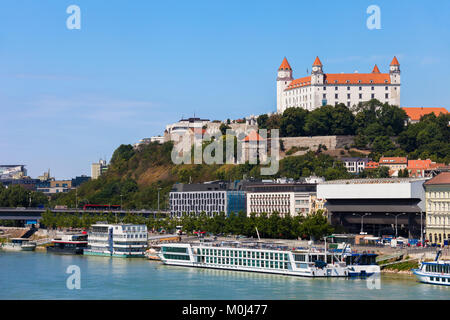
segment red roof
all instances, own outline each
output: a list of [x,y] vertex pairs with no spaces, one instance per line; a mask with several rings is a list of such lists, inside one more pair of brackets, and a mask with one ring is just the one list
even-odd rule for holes
[[380,73],[380,71],[378,67],[377,66],[376,64],[373,69],[372,73]]
[[313,64],[313,66],[322,66],[322,64],[318,56],[317,56]]
[[400,65],[396,57],[394,55],[394,57],[390,65],[392,66],[393,65]]
[[432,161],[429,159],[425,160],[408,160],[408,169],[412,170],[415,169],[420,169],[422,170],[430,168]]
[[204,134],[206,131],[206,129],[200,128],[190,128],[191,131],[195,134]]
[[[342,73],[344,74],[324,74],[325,85],[326,84],[330,85],[335,84],[339,84],[343,85],[347,84],[351,84],[355,85],[360,84],[391,84],[390,75],[386,73],[371,73],[367,74],[357,73],[352,73],[348,74]],[[296,79],[291,82],[285,90],[288,90],[311,85],[311,76],[307,76],[302,78]]]
[[442,172],[433,178],[425,182],[425,185],[435,185],[450,184],[450,172]]
[[433,113],[438,117],[440,113],[447,114],[448,112],[445,108],[437,107],[403,107],[402,109],[406,112],[408,117],[412,120],[415,121],[419,121],[422,116]]
[[301,87],[306,86],[311,84],[311,76],[306,76],[308,77],[304,77],[296,79],[295,79],[290,83],[286,89],[286,90]]
[[242,140],[246,142],[249,141],[260,141],[264,140],[255,130],[251,132],[250,133],[250,134],[246,136],[246,137]]
[[289,64],[286,57],[284,57],[284,58],[281,65],[280,66],[278,70],[292,70],[292,69]]
[[381,157],[379,161],[379,164],[407,164],[407,158],[405,157]]

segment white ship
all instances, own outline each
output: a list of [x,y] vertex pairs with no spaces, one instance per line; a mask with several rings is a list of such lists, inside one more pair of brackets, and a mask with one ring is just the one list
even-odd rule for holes
[[227,242],[213,243],[204,242],[194,243],[173,243],[160,245],[161,250],[158,254],[164,264],[169,265],[234,270],[306,277],[344,277],[348,276],[348,271],[345,263],[341,262],[341,258],[333,253],[328,252],[324,249],[313,248],[305,249],[299,248],[290,250],[287,246],[282,246],[274,244],[256,242],[248,243],[243,243],[232,241]]
[[439,261],[439,257],[442,251],[438,251],[435,261],[427,262],[421,262],[418,269],[411,269],[416,276],[420,282],[424,283],[440,285],[450,286],[450,261],[440,260]]
[[32,242],[28,239],[24,238],[13,238],[12,237],[11,242],[4,243],[1,247],[3,250],[8,251],[31,251],[35,250],[36,246],[36,242]]

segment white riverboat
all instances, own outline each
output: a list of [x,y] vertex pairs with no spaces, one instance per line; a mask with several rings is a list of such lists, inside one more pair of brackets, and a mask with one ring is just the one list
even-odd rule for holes
[[312,248],[306,249],[302,248],[290,249],[286,246],[259,242],[243,243],[232,241],[212,243],[205,242],[193,243],[173,243],[160,245],[161,250],[158,254],[164,264],[169,265],[220,269],[277,274],[306,277],[344,277],[348,276],[348,271],[344,262],[341,262],[340,257],[332,253],[320,248]]
[[35,250],[36,246],[36,242],[32,242],[28,239],[24,238],[13,238],[12,237],[11,242],[4,243],[1,247],[3,250],[8,251],[31,251]]
[[442,260],[438,260],[441,253],[440,250],[437,254],[435,261],[425,262],[421,262],[418,269],[411,269],[416,276],[420,282],[430,284],[450,286],[450,261]]

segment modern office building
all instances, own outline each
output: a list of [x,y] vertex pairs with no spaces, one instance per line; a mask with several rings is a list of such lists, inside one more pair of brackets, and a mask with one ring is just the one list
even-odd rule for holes
[[228,215],[232,212],[237,213],[240,211],[245,211],[245,198],[244,183],[237,181],[232,183],[221,181],[215,181],[199,184],[174,184],[173,188],[169,195],[170,212],[172,217],[180,217],[184,214],[200,214],[204,212],[206,215],[211,217],[216,214],[223,212]]
[[247,207],[247,215],[254,213],[258,215],[262,213],[270,214],[276,212],[282,216],[291,215],[289,216],[303,215],[305,216],[310,213],[315,206],[316,196],[316,183],[300,183],[267,183],[253,184],[246,187]]
[[426,202],[426,230],[427,240],[432,243],[437,243],[442,244],[450,239],[450,172],[442,172],[433,178],[425,182]]
[[378,236],[396,234],[400,236],[420,238],[425,226],[425,192],[423,184],[427,180],[423,178],[387,178],[383,179],[357,179],[328,181],[317,185],[317,197],[327,200],[325,206],[328,210],[329,221],[334,225],[341,225],[351,233],[365,232]]

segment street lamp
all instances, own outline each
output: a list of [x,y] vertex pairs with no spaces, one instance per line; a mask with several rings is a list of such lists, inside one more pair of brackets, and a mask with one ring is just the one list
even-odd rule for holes
[[[424,246],[423,237],[423,225],[422,212],[420,212],[421,229],[421,244],[422,248]],[[418,214],[417,212],[416,215]]]
[[361,217],[361,229],[360,234],[363,234],[363,220],[365,216],[368,216],[372,214],[370,213],[366,213],[362,215],[362,214],[353,213],[354,217],[355,216],[357,215]]
[[390,213],[386,213],[386,216],[391,215],[395,217],[395,225],[396,239],[398,235],[397,225],[397,222],[398,216],[404,215],[407,213],[394,214]]
[[160,203],[159,205],[160,199],[160,192],[161,188],[158,188],[158,213],[160,210]]

